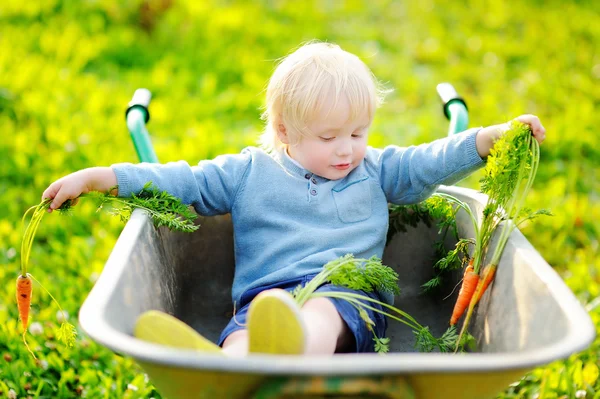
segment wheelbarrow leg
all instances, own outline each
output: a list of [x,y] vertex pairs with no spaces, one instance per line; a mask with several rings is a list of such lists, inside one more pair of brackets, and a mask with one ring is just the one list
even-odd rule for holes
[[364,377],[290,377],[274,378],[269,380],[260,387],[251,398],[255,399],[312,398],[332,398],[340,399],[344,398],[383,399],[412,399],[416,397],[409,383],[401,376],[369,376]]

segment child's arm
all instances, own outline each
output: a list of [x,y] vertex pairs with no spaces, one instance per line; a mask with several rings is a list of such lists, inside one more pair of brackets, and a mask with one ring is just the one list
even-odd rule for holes
[[[442,184],[454,184],[467,176],[484,165],[484,160],[489,154],[495,140],[503,134],[508,125],[504,124],[478,129],[474,129],[426,144],[404,148],[389,146],[382,150],[371,149],[371,157],[376,159],[381,186],[386,194],[388,202],[399,204],[407,204],[419,202],[427,198]],[[523,123],[529,124],[535,138],[541,143],[545,137],[545,131],[538,118],[532,115],[524,115],[515,119]]]
[[200,215],[212,215],[230,212],[238,189],[252,158],[251,151],[243,151],[242,154],[220,156],[212,160],[201,161],[197,166],[190,166],[186,161],[172,162],[164,164],[152,163],[142,163],[138,164],[126,163],[113,164],[109,167],[99,167],[80,170],[64,177],[51,184],[43,193],[42,199],[52,198],[51,211],[61,206],[64,201],[72,199],[76,205],[76,198],[83,193],[94,191],[105,192],[117,185],[119,190],[114,190],[112,194],[124,197],[139,193],[148,182],[161,191],[165,191],[179,198],[185,204],[192,204]]
[[231,154],[218,156],[211,160],[204,160],[192,167],[186,161],[170,162],[165,164],[149,163],[136,164],[124,163],[110,165],[117,177],[119,196],[126,197],[139,192],[149,182],[160,191],[165,191],[178,198],[185,204],[192,205],[200,215],[209,216],[231,212],[238,190],[243,184],[243,179],[252,159],[252,154],[250,150],[245,150],[240,154]]
[[[508,123],[496,125],[486,127],[481,129],[477,135],[476,142],[477,151],[482,158],[487,157],[496,140],[508,129]],[[542,125],[538,117],[533,115],[521,115],[515,119],[530,126],[533,135],[540,144],[545,140],[545,129]]]
[[109,167],[94,167],[77,171],[61,178],[51,184],[44,192],[42,196],[42,200],[49,198],[53,199],[48,212],[52,212],[55,209],[59,208],[66,200],[71,199],[76,203],[77,199],[81,194],[96,191],[106,192],[117,184],[117,180],[113,170]]

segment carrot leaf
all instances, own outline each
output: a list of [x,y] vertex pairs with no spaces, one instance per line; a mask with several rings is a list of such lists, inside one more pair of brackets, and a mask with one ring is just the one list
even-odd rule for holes
[[77,334],[75,327],[71,324],[67,322],[63,322],[60,327],[57,333],[57,338],[69,347],[73,347],[74,345]]
[[441,275],[439,274],[437,275],[436,275],[425,283],[421,285],[421,289],[422,288],[424,292],[429,292],[433,290],[442,286],[443,279]]
[[390,338],[386,337],[380,337],[382,338],[375,337],[374,339],[375,343],[374,347],[375,351],[376,352],[380,354],[384,354],[389,352],[389,346]]
[[[371,292],[376,289],[381,292],[387,292],[393,294],[399,294],[399,289],[397,284],[398,274],[392,269],[383,265],[377,257],[373,257],[367,260],[353,259],[342,263],[330,262],[323,267],[327,270],[332,270],[328,280],[333,284],[343,286],[351,289]],[[348,260],[351,258],[343,258]]]
[[474,244],[474,240],[467,238],[461,238],[456,244],[454,249],[449,251],[445,257],[438,260],[433,267],[441,270],[455,270],[460,268],[464,265],[465,261],[464,260],[469,258],[468,254],[469,246]]
[[[138,194],[133,194],[129,197],[120,197],[110,194],[114,190],[118,188],[116,186],[110,189],[106,193],[96,192],[92,192],[80,195],[80,198],[86,197],[95,199],[99,202],[98,211],[102,210],[106,211],[115,216],[120,217],[121,221],[127,222],[135,209],[143,209],[151,218],[155,227],[165,226],[171,230],[186,232],[193,232],[200,227],[193,222],[198,216],[188,206],[182,203],[180,199],[164,191],[159,190],[148,181]],[[70,201],[66,201],[58,210],[68,213],[72,206]]]

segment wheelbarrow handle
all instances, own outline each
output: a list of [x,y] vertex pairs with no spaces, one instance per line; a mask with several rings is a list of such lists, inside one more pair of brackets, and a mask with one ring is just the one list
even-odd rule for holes
[[467,106],[465,100],[459,96],[455,88],[449,83],[441,83],[437,85],[436,89],[443,104],[443,111],[446,118],[450,120],[448,135],[450,136],[463,131],[467,129],[468,125],[468,115]]
[[150,117],[148,108],[151,98],[151,94],[149,90],[141,88],[136,90],[131,101],[129,103],[126,112],[126,119],[128,128],[138,156],[141,162],[146,162],[157,163],[159,162],[152,145],[148,131],[146,129],[145,124],[149,121]]
[[383,375],[385,376],[357,377],[284,377],[270,379],[259,388],[251,398],[256,399],[309,398],[322,397],[351,398],[376,399],[414,399],[416,394],[403,376]]

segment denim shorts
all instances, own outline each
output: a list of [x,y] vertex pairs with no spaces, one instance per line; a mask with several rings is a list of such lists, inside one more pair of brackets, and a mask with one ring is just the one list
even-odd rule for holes
[[[221,334],[217,345],[221,346],[227,337],[233,332],[244,329],[247,322],[247,313],[250,303],[256,295],[265,290],[275,288],[283,289],[289,292],[293,291],[299,285],[305,286],[316,275],[314,274],[251,289],[245,292],[241,295],[239,309],[236,309],[235,317],[231,319]],[[354,352],[374,352],[374,339],[373,332],[368,329],[365,321],[361,318],[357,309],[351,304],[345,300],[336,298],[327,298],[332,302],[340,315],[349,328],[354,338],[355,346]],[[367,293],[363,291],[353,290],[347,288],[327,283],[317,288],[315,292],[347,292],[365,295],[382,302],[382,300],[376,292]],[[382,314],[368,309],[365,309],[370,319],[376,324],[372,327],[378,338],[384,337],[387,326],[387,320]],[[381,305],[371,302],[363,301],[372,307],[381,310]]]

